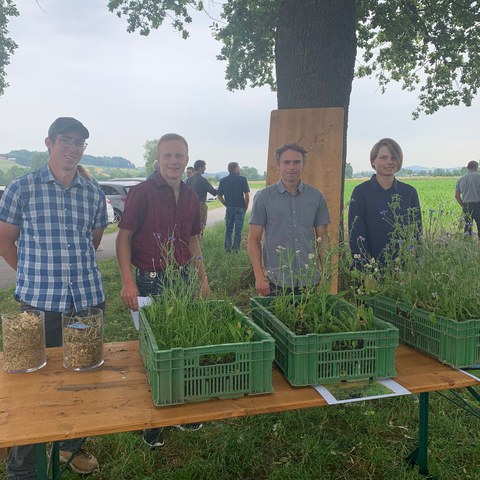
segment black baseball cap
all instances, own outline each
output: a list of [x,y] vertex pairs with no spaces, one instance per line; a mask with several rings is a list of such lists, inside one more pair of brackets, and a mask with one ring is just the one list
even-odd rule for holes
[[72,130],[77,131],[81,133],[83,138],[85,139],[89,138],[89,132],[87,128],[79,121],[74,118],[70,117],[59,117],[53,122],[49,128],[48,133],[48,137],[52,139],[56,137],[56,135],[65,133]]

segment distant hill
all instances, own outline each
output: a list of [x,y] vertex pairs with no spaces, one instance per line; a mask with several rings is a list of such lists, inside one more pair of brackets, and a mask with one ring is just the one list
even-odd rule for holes
[[[89,155],[83,155],[81,163],[85,165],[90,165],[111,168],[116,168],[135,169],[136,167],[133,163],[124,157],[116,156],[110,157],[104,156],[100,157]],[[23,150],[14,150],[7,153],[0,154],[0,157],[5,157],[8,159],[12,160],[17,164],[22,166],[31,167],[32,163],[34,157],[46,153],[44,152],[30,151],[22,149]]]
[[426,171],[433,170],[433,168],[431,167],[427,167],[415,165],[411,166],[405,166],[402,168],[415,171]]
[[217,177],[222,178],[229,175],[229,172],[226,172],[222,171],[224,172],[212,173],[206,173],[202,175],[209,178],[213,177]]

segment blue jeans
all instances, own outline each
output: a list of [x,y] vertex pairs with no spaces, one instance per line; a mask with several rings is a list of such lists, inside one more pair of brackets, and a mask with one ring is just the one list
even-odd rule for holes
[[[235,207],[227,206],[225,220],[226,224],[225,249],[227,252],[232,251],[238,251],[240,247],[241,238],[246,210],[244,207]],[[232,235],[234,231],[233,247],[232,244]]]
[[[8,480],[36,480],[36,444],[13,447],[10,449],[7,462]],[[62,312],[57,312],[45,311],[45,325],[46,347],[62,346]],[[59,446],[61,451],[75,451],[83,442],[83,438],[60,441]],[[20,311],[29,311],[27,310],[37,309],[21,301]],[[96,306],[104,310],[105,303]]]

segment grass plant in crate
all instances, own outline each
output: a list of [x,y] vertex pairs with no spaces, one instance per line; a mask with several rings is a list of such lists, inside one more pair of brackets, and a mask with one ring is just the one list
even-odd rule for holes
[[[292,265],[298,253],[279,248],[277,252],[281,257],[280,264],[297,283],[305,286],[298,288],[284,288],[274,297],[252,297],[252,314],[255,321],[276,339],[276,362],[283,371],[288,381],[293,385],[312,385],[342,381],[395,376],[395,351],[398,344],[398,332],[396,328],[373,316],[373,310],[361,304],[351,304],[344,300],[345,292],[331,294],[332,282],[340,247],[338,246],[329,251],[324,258],[319,272],[318,266],[320,261],[317,255],[311,255],[309,264],[300,269],[301,276],[294,275]],[[312,286],[311,280],[319,278],[319,284]]]
[[198,295],[200,289],[198,279],[192,271],[188,276],[183,269],[170,265],[167,269],[166,284],[162,295],[155,296],[150,304],[140,310],[140,348],[152,391],[152,397],[155,405],[167,405],[186,402],[272,392],[271,369],[274,353],[274,341],[230,302],[222,300],[205,300]]
[[476,237],[464,235],[461,227],[454,231],[445,227],[446,213],[441,210],[430,210],[422,237],[417,236],[412,230],[396,228],[388,248],[385,265],[379,269],[374,268],[374,262],[366,260],[364,272],[356,272],[358,285],[364,290],[368,305],[374,308],[375,314],[397,326],[402,341],[419,349],[452,366],[463,367],[480,363],[480,303],[477,298],[480,287],[478,268],[480,261],[480,246]]

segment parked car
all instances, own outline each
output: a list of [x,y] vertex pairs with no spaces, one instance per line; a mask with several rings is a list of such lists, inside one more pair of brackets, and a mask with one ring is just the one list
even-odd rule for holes
[[119,222],[123,213],[124,207],[124,203],[129,189],[141,182],[137,180],[122,181],[120,180],[109,180],[107,181],[100,181],[98,182],[107,199],[109,199],[113,207],[114,211],[115,218],[114,222],[117,223]]
[[0,186],[0,198],[1,198],[3,194],[6,187],[4,186]]
[[114,209],[111,202],[107,197],[106,199],[107,211],[108,219],[108,223],[114,223],[115,221],[115,214]]
[[111,181],[134,181],[140,183],[146,180],[146,177],[126,177],[122,178],[115,178],[108,180]]

